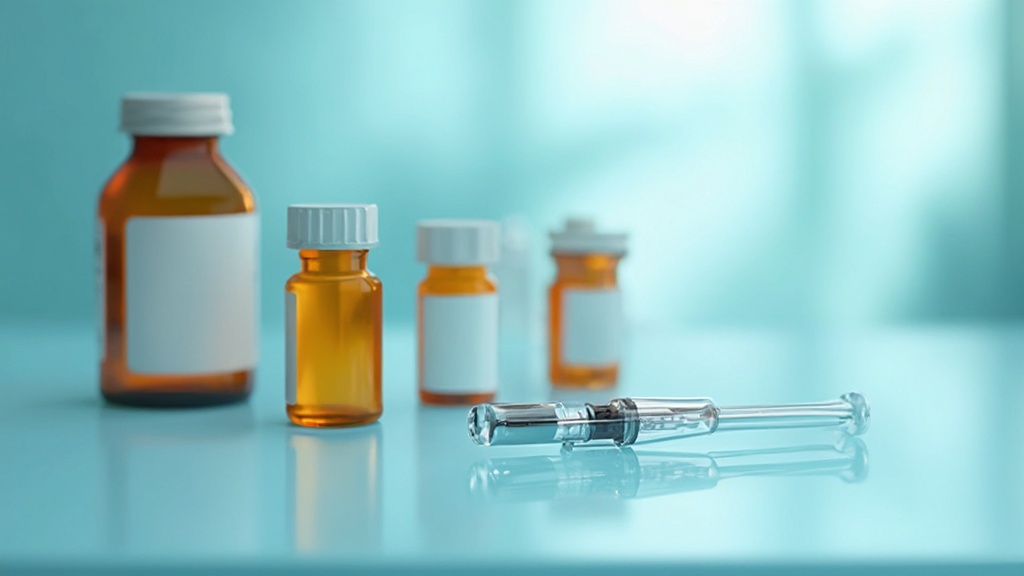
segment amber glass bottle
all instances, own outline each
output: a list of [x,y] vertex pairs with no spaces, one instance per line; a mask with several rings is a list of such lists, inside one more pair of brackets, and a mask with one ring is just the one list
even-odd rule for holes
[[418,377],[420,398],[423,403],[444,405],[473,404],[494,400],[498,385],[498,350],[499,312],[498,287],[485,265],[498,261],[500,248],[500,228],[497,222],[480,220],[434,220],[421,222],[417,227],[418,258],[428,264],[427,277],[419,284],[417,305],[418,319]]
[[378,244],[376,204],[291,205],[288,210],[288,247],[299,250],[303,268],[286,282],[286,409],[290,420],[297,425],[312,427],[354,426],[376,422],[382,412],[382,282],[366,268],[368,250]]
[[549,377],[554,386],[576,388],[607,388],[617,384],[620,363],[622,332],[622,302],[617,280],[617,268],[620,260],[625,254],[626,238],[624,234],[597,233],[589,220],[569,219],[564,230],[552,233],[552,255],[557,265],[557,275],[549,290]]
[[258,220],[253,194],[219,153],[217,137],[233,131],[228,100],[224,94],[140,94],[126,96],[122,102],[122,129],[134,136],[134,147],[128,160],[116,171],[101,194],[98,207],[97,248],[101,350],[100,386],[104,398],[115,403],[154,406],[188,406],[218,404],[246,399],[251,390],[258,348]]

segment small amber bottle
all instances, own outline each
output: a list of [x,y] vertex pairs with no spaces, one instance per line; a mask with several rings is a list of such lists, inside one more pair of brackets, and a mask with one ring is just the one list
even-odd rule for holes
[[230,104],[225,94],[128,94],[122,101],[121,128],[134,136],[134,147],[128,160],[116,171],[99,197],[96,242],[101,345],[100,384],[103,396],[114,403],[154,406],[185,406],[217,404],[242,400],[250,394],[258,351],[258,218],[252,193],[218,152],[218,137],[232,132]]
[[604,388],[614,386],[618,380],[623,324],[622,302],[617,280],[617,265],[626,252],[626,234],[598,233],[591,220],[569,219],[564,229],[551,233],[553,257],[557,267],[557,276],[549,291],[549,377],[554,386],[574,388]]
[[377,206],[370,204],[321,204],[317,205],[293,205],[288,208],[288,247],[299,250],[303,269],[286,282],[286,390],[287,414],[294,424],[311,427],[329,427],[363,425],[376,421],[382,413],[382,282],[366,268],[367,251],[378,244]]
[[499,306],[497,285],[485,266],[497,261],[500,254],[500,229],[497,222],[477,220],[434,220],[420,222],[417,229],[418,259],[428,264],[427,276],[418,287],[418,374],[420,399],[423,403],[447,405],[481,403],[493,400],[498,386],[498,356]]

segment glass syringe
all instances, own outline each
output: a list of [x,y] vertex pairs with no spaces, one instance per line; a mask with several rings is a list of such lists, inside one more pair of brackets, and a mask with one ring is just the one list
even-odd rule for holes
[[556,402],[532,404],[480,404],[471,409],[468,416],[468,432],[475,443],[486,446],[554,443],[566,445],[602,440],[621,445],[666,440],[709,434],[721,430],[822,427],[840,428],[853,435],[864,433],[868,427],[870,412],[867,401],[860,393],[850,392],[835,401],[787,405],[767,405],[718,407],[708,398],[671,399],[667,398],[621,398],[612,400],[607,404]]

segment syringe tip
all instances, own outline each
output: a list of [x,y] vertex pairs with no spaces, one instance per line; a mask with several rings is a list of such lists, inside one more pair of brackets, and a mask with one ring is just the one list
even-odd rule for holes
[[859,435],[865,433],[869,427],[870,419],[870,407],[865,397],[857,392],[850,392],[841,396],[841,399],[849,404],[851,409],[851,417],[844,427],[847,433],[854,435]]
[[493,434],[496,426],[497,418],[493,408],[488,404],[481,404],[473,407],[468,414],[467,423],[469,433],[472,440],[478,445],[489,446],[493,438]]

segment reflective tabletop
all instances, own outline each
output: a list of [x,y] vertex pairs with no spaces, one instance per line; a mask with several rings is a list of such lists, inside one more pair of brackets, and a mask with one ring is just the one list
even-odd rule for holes
[[248,403],[220,408],[177,410],[130,409],[103,404],[97,391],[95,336],[87,327],[6,326],[0,329],[0,395],[6,409],[0,419],[0,570],[91,569],[98,573],[146,569],[156,573],[231,567],[241,572],[287,573],[298,568],[323,572],[450,573],[521,571],[567,574],[618,568],[668,573],[695,566],[705,573],[882,568],[898,573],[910,566],[1017,573],[1024,570],[1024,341],[1024,328],[980,326],[899,327],[856,332],[763,330],[665,331],[630,334],[619,388],[598,392],[552,391],[543,378],[543,350],[536,346],[507,347],[503,352],[502,401],[577,400],[602,402],[622,396],[707,396],[724,405],[827,400],[856,389],[873,405],[870,431],[855,438],[833,430],[739,431],[629,448],[544,446],[480,447],[467,437],[466,408],[420,407],[415,392],[415,349],[412,329],[396,325],[385,329],[385,414],[377,425],[344,430],[310,430],[291,426],[284,413],[282,331],[265,330],[256,390]]

